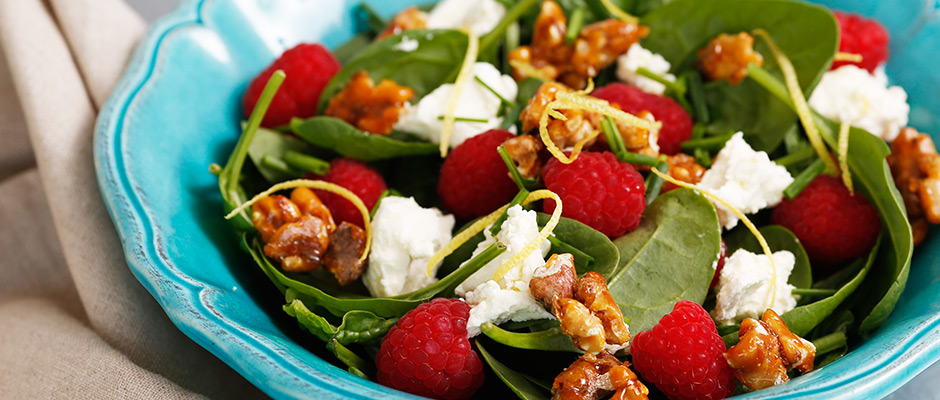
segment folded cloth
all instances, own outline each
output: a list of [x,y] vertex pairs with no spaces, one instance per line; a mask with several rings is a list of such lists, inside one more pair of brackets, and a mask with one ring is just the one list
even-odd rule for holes
[[126,266],[121,245],[98,190],[92,157],[94,117],[119,78],[133,48],[145,31],[145,22],[121,0],[0,0],[0,115],[0,352],[0,398],[179,398],[198,397],[251,398],[264,396],[243,378],[177,330],[150,294],[140,285]]

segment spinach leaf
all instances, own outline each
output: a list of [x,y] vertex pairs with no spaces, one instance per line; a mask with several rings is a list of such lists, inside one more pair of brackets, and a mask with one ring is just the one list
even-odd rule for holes
[[529,380],[525,375],[514,370],[501,363],[492,356],[482,345],[480,341],[476,341],[476,346],[482,358],[493,371],[520,399],[527,400],[546,400],[552,397],[550,393],[538,385]]
[[359,33],[342,45],[333,50],[333,54],[336,59],[341,65],[345,65],[357,54],[372,43],[373,39],[371,34],[363,33]]
[[620,267],[608,280],[609,289],[626,317],[631,319],[631,331],[636,332],[651,329],[681,298],[701,304],[705,299],[714,271],[712,266],[717,260],[720,251],[721,231],[715,209],[711,202],[700,194],[690,189],[676,189],[660,196],[648,207],[639,228],[613,241],[620,251]]
[[555,327],[535,332],[527,333],[522,333],[507,331],[491,323],[484,323],[481,327],[482,333],[491,339],[498,343],[515,348],[532,350],[553,351],[581,353],[584,352],[575,346],[570,336],[566,335],[556,323]]
[[880,236],[877,244],[873,247],[863,266],[857,273],[853,279],[848,282],[833,295],[815,302],[798,307],[782,315],[781,317],[793,333],[799,336],[805,336],[816,326],[831,315],[839,305],[843,303],[863,282],[875,261],[882,241]]
[[371,134],[361,131],[344,121],[333,117],[318,116],[304,120],[296,119],[292,120],[291,125],[293,132],[306,141],[319,147],[330,149],[343,156],[357,159],[363,161],[372,161],[402,157],[433,154],[439,151],[438,145],[428,142],[419,142],[403,141],[380,135]]
[[368,362],[344,346],[335,339],[331,339],[327,344],[327,349],[331,351],[337,358],[347,366],[349,372],[364,379],[373,379],[370,377],[375,375],[375,369],[374,364]]
[[295,297],[310,307],[316,306],[321,307],[336,316],[344,316],[348,312],[356,310],[368,311],[380,317],[387,318],[399,317],[420,304],[422,300],[408,300],[388,298],[374,298],[349,294],[331,295],[318,288],[293,279],[285,275],[264,256],[263,246],[257,238],[250,243],[246,234],[242,235],[242,248],[249,252],[256,263],[285,296],[291,288]]
[[[588,266],[576,266],[579,276],[592,270],[609,278],[616,270],[621,257],[618,249],[605,235],[582,223],[575,220],[561,217],[552,234],[559,240],[593,257],[594,262]],[[540,227],[545,225],[551,218],[550,214],[538,213],[537,218]]]
[[[650,27],[651,33],[643,42],[644,47],[661,54],[673,63],[676,75],[693,66],[697,58],[697,51],[718,34],[748,32],[759,27],[767,30],[792,61],[804,91],[808,95],[828,68],[838,47],[838,27],[831,13],[824,8],[806,3],[782,0],[675,0],[652,11],[642,18],[642,23]],[[796,122],[795,114],[779,101],[766,93],[755,83],[747,80],[736,86],[731,86],[726,82],[714,82],[706,85],[706,97],[713,123],[712,130],[720,131],[741,130],[745,132],[746,138],[756,149],[771,152],[780,142],[785,134]],[[778,74],[778,69],[772,57],[765,56],[766,68]],[[763,54],[770,55],[766,46],[758,41],[756,49]]]
[[[322,91],[318,108],[320,114],[325,110],[330,99],[344,88],[353,75],[365,70],[376,83],[384,79],[389,79],[401,85],[411,88],[415,93],[415,101],[421,98],[443,84],[453,81],[459,72],[469,42],[466,34],[456,30],[409,30],[376,42],[366,47],[344,65]],[[398,46],[403,40],[417,41],[418,47],[412,51],[407,51]]]
[[[798,288],[810,288],[813,284],[810,260],[805,250],[795,235],[786,228],[778,225],[770,225],[759,228],[772,252],[787,250],[795,255],[795,263],[788,282]],[[763,254],[762,248],[754,235],[747,228],[735,230],[725,236],[725,242],[727,246],[729,256],[739,249],[743,249],[756,254]]]
[[297,297],[297,293],[292,289],[287,289],[286,294],[287,304],[283,308],[286,313],[295,318],[306,329],[324,342],[335,340],[344,346],[353,343],[373,344],[380,340],[391,327],[397,322],[398,318],[382,318],[369,311],[359,310],[348,311],[343,317],[341,325],[337,326],[332,325],[328,320],[314,313]]
[[266,166],[263,160],[265,156],[275,157],[281,160],[288,151],[293,151],[308,154],[313,152],[312,146],[294,137],[269,129],[259,128],[252,141],[248,150],[248,154],[254,164],[264,178],[271,183],[276,183],[297,178],[300,176],[283,173],[283,171]]

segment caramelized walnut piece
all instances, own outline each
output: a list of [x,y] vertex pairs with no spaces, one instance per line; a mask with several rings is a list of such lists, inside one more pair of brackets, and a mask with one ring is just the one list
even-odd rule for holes
[[553,308],[554,314],[561,324],[561,328],[564,333],[571,337],[576,346],[588,353],[594,353],[603,352],[606,342],[605,333],[605,329],[602,321],[596,316],[582,303],[572,298],[555,298],[553,302]]
[[[550,138],[555,145],[562,149],[572,147],[577,143],[591,136],[596,130],[601,117],[591,112],[577,109],[573,110],[559,110],[559,112],[566,116],[567,120],[550,118],[547,127]],[[520,120],[522,124],[523,132],[528,132],[539,127],[540,119],[548,104],[555,100],[559,92],[570,93],[571,89],[564,85],[556,82],[546,82],[540,86],[536,93],[529,101],[526,106],[520,114]],[[586,142],[585,147],[591,146],[595,140]]]
[[260,233],[263,241],[268,242],[275,233],[282,225],[299,220],[302,214],[296,204],[283,196],[277,195],[273,195],[261,199],[252,205],[252,220],[255,227]]
[[744,320],[739,331],[740,342],[725,352],[725,357],[735,376],[741,383],[753,390],[758,390],[787,382],[789,378],[787,372],[791,367],[807,373],[812,369],[815,356],[815,348],[813,344],[793,334],[776,313],[771,308],[764,313],[761,321],[749,318]]
[[575,298],[575,287],[578,281],[575,268],[573,255],[566,253],[564,254],[553,254],[543,267],[538,268],[534,273],[534,275],[529,284],[529,288],[531,293],[535,299],[548,308],[552,308],[556,298]]
[[365,231],[357,225],[343,221],[330,236],[330,243],[323,258],[323,263],[327,270],[333,274],[341,286],[351,283],[359,279],[366,267],[366,262],[359,262],[360,256],[365,249],[366,235]]
[[542,148],[542,144],[540,140],[530,135],[523,135],[508,139],[503,144],[507,153],[516,165],[517,169],[524,178],[533,179],[540,175],[541,163],[539,156],[539,152]]
[[427,20],[428,14],[420,10],[415,6],[411,6],[395,15],[386,27],[384,31],[377,36],[375,40],[380,40],[393,35],[398,34],[407,30],[424,29],[427,25]]
[[366,132],[383,135],[391,133],[394,125],[398,120],[406,105],[414,97],[414,92],[411,88],[402,86],[388,79],[383,79],[377,86],[365,71],[360,71],[354,75],[346,87],[330,100],[324,115],[335,117],[341,119]]
[[[674,179],[694,185],[700,182],[706,170],[706,169],[697,163],[694,157],[683,153],[677,153],[679,154],[667,156],[666,161],[669,165],[669,175]],[[669,182],[665,182],[662,188],[663,192],[670,191],[679,187]]]
[[299,221],[281,225],[264,247],[265,255],[281,264],[282,269],[289,272],[305,272],[314,270],[320,266],[324,254],[330,243],[330,235],[327,224],[321,219],[311,216],[302,216]]
[[720,34],[704,47],[698,51],[699,68],[709,80],[722,80],[727,79],[731,85],[737,85],[748,75],[747,68],[750,62],[763,67],[763,57],[753,49],[754,37],[744,31],[735,35]]
[[647,398],[648,390],[645,386],[629,368],[627,364],[621,362],[612,355],[603,352],[596,354],[585,354],[563,371],[555,378],[552,388],[552,400],[598,400],[614,394],[614,399],[628,399],[635,400]]
[[302,214],[319,218],[325,222],[329,232],[332,233],[336,228],[335,224],[330,211],[314,193],[312,190],[304,187],[299,187],[292,190],[290,199],[298,208]]
[[904,128],[891,144],[892,150],[889,161],[894,179],[904,201],[913,231],[915,244],[919,244],[926,234],[928,222],[935,224],[940,223],[940,158],[932,140],[929,135],[918,133],[914,128]]
[[587,78],[596,77],[599,71],[613,63],[619,55],[626,53],[632,45],[647,35],[649,31],[647,27],[612,19],[597,22],[584,27],[573,45],[566,44],[567,20],[561,7],[552,0],[543,2],[534,26],[531,46],[522,46],[510,52],[508,58],[514,66],[514,77],[519,81],[531,75],[528,71],[515,67],[519,64],[526,64],[543,79],[557,80],[576,88],[584,88]]
[[581,278],[576,288],[576,299],[584,304],[602,323],[604,327],[606,343],[614,345],[620,345],[630,341],[630,334],[622,313],[609,291],[604,276],[591,270]]

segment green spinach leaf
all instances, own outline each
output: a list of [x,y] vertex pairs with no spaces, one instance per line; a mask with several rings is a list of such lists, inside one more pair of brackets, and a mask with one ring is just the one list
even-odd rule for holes
[[[559,240],[583,252],[592,257],[594,261],[589,265],[576,265],[578,274],[581,275],[590,271],[597,272],[609,278],[617,268],[620,260],[620,253],[616,246],[603,234],[584,224],[575,220],[561,217],[552,234]],[[545,225],[551,217],[548,213],[538,213],[537,218],[540,227]]]
[[[795,255],[795,263],[788,282],[798,288],[810,288],[813,283],[810,260],[805,250],[795,235],[784,227],[777,225],[769,225],[758,229],[767,242],[772,252],[787,250]],[[737,249],[743,249],[756,254],[763,254],[762,248],[754,235],[745,228],[735,230],[724,237],[728,250],[728,256],[732,255]]]
[[306,329],[324,342],[335,340],[344,346],[353,343],[373,344],[380,340],[391,327],[397,322],[398,318],[382,318],[369,311],[359,310],[348,311],[343,317],[341,325],[337,326],[332,325],[326,318],[320,316],[313,312],[297,297],[297,293],[292,289],[287,289],[286,294],[287,303],[283,308],[286,313],[295,318]]
[[[466,52],[468,41],[466,34],[456,30],[410,30],[378,41],[362,49],[334,76],[321,93],[318,109],[321,114],[325,110],[330,99],[344,88],[353,75],[365,70],[376,83],[386,78],[415,91],[415,102],[444,83],[452,82],[458,74]],[[417,41],[418,47],[412,51],[408,51],[401,46],[402,40]]]
[[304,120],[294,119],[291,123],[291,129],[300,137],[309,143],[324,148],[330,149],[343,156],[357,159],[363,161],[374,161],[401,157],[433,154],[439,151],[438,146],[430,142],[408,141],[397,140],[386,136],[370,134],[359,130],[346,122],[332,117],[319,116]]
[[298,152],[307,154],[311,153],[315,150],[307,143],[294,137],[269,129],[259,128],[252,141],[248,150],[248,154],[253,163],[264,178],[271,184],[293,179],[300,177],[298,176],[284,173],[283,171],[266,166],[263,160],[265,156],[275,157],[281,160],[288,151]]
[[481,327],[482,333],[497,343],[516,348],[532,350],[553,351],[583,353],[583,351],[576,347],[573,343],[571,337],[565,334],[557,324],[555,327],[535,332],[527,333],[522,333],[507,331],[491,323],[484,323]]
[[476,346],[482,358],[493,371],[520,399],[527,400],[548,400],[552,395],[546,390],[532,382],[525,375],[514,370],[501,363],[483,347],[480,341],[476,341]]
[[335,339],[331,339],[327,344],[327,349],[331,351],[337,358],[347,366],[349,372],[364,379],[372,380],[375,373],[374,363],[369,363],[358,355],[344,346]]
[[620,251],[620,268],[607,280],[610,291],[626,318],[630,318],[631,331],[637,332],[651,329],[661,317],[672,311],[673,306],[682,298],[701,304],[705,299],[714,271],[712,266],[717,260],[720,251],[721,231],[715,209],[711,202],[700,194],[690,189],[676,189],[660,196],[648,207],[639,228],[613,241]]

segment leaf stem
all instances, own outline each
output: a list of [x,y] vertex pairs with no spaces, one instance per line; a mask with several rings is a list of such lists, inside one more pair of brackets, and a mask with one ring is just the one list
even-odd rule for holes
[[814,180],[822,173],[825,171],[825,165],[821,159],[816,159],[813,163],[797,176],[793,182],[783,192],[788,199],[792,200],[797,196]]
[[292,168],[322,176],[326,174],[330,169],[330,165],[327,161],[294,151],[288,151],[284,154],[283,161]]
[[841,331],[835,332],[819,338],[812,342],[816,348],[816,356],[819,356],[843,347],[847,345],[847,338],[845,333]]

